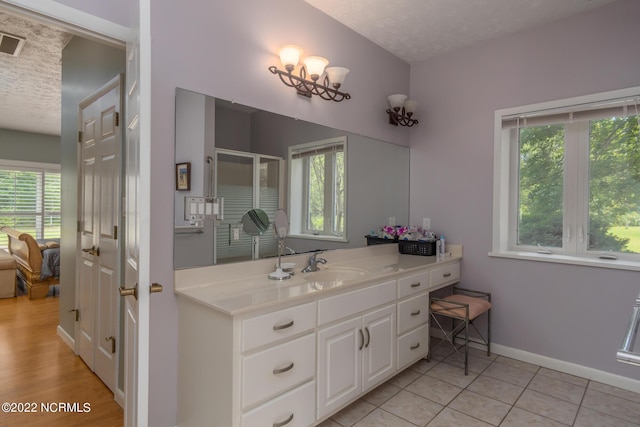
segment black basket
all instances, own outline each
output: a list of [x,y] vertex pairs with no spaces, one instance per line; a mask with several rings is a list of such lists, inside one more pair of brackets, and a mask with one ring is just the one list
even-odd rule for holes
[[418,255],[427,256],[432,256],[436,255],[436,242],[417,241],[403,240],[399,240],[398,243],[399,252],[402,254]]
[[398,242],[397,238],[393,239],[385,238],[381,238],[376,236],[372,236],[366,235],[368,236],[365,236],[367,240],[367,245],[388,244],[392,243],[396,243]]

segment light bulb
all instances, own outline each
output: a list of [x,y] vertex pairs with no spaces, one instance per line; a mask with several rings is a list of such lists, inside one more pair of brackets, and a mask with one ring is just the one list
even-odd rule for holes
[[389,103],[394,110],[398,111],[403,107],[404,103],[407,98],[407,96],[403,94],[392,94],[394,95],[389,95],[388,98]]
[[286,45],[280,49],[279,53],[282,64],[289,73],[297,66],[302,50],[298,46],[292,45]]
[[330,83],[337,89],[343,84],[347,74],[349,73],[349,69],[344,67],[330,67],[325,69]]
[[326,66],[328,65],[329,61],[325,58],[317,56],[309,56],[304,61],[307,71],[313,81],[317,80],[323,73]]

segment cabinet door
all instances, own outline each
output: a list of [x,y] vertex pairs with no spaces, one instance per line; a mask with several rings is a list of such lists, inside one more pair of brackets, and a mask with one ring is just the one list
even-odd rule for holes
[[373,387],[392,375],[395,371],[396,345],[395,346],[396,330],[395,326],[396,310],[396,306],[394,304],[366,314],[363,317],[363,327],[365,339],[365,344],[362,353],[362,392],[366,391]]
[[318,331],[318,373],[317,377],[318,387],[318,418],[331,413],[343,403],[359,395],[361,391],[361,379],[360,368],[361,348],[365,342],[361,326],[362,318],[358,317]]

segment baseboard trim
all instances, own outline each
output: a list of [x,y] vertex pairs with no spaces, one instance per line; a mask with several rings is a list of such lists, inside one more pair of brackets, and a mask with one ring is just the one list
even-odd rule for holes
[[124,391],[120,389],[116,389],[116,391],[114,394],[114,398],[115,402],[119,404],[121,408],[125,409],[124,408],[125,404],[125,398]]
[[[541,355],[506,346],[492,343],[490,351],[494,354],[514,359],[572,375],[599,382],[611,386],[623,389],[637,393],[640,388],[640,380],[635,380],[615,374],[581,365]],[[440,330],[431,330],[431,336],[442,339],[444,336]],[[474,343],[470,343],[470,347],[487,351],[486,348]]]
[[63,342],[67,344],[75,354],[75,342],[74,338],[67,333],[59,324],[57,327],[57,335],[61,338]]
[[530,363],[554,370],[577,376],[637,393],[640,388],[640,381],[581,365],[556,359],[541,355],[497,344],[492,344],[491,349],[496,354]]

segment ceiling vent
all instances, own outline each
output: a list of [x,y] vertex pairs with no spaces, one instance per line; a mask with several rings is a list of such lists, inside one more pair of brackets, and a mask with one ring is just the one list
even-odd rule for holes
[[22,37],[0,32],[0,53],[3,53],[11,55],[15,57],[19,56],[20,53],[25,43],[26,39]]

